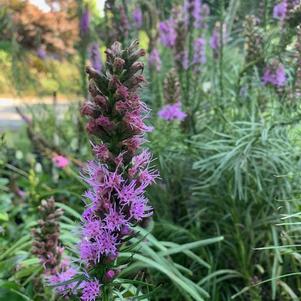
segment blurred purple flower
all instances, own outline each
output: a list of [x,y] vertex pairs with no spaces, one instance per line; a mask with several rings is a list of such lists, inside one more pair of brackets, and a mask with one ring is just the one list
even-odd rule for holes
[[86,7],[83,12],[81,17],[80,24],[80,31],[83,36],[87,34],[88,34],[90,26],[90,13],[88,9]]
[[201,20],[202,18],[201,13],[202,1],[200,0],[186,0],[184,3],[184,7],[183,7],[185,18],[186,25],[190,24],[192,21],[195,28],[200,28]]
[[162,119],[168,121],[177,120],[182,121],[186,118],[187,114],[181,110],[181,106],[180,102],[175,102],[177,103],[165,105],[158,113],[158,116]]
[[286,83],[286,77],[284,65],[280,63],[276,62],[266,66],[262,80],[265,85],[271,84],[272,85],[276,87],[283,87]]
[[173,19],[171,19],[164,21],[160,22],[159,26],[160,38],[161,43],[165,46],[169,48],[172,48],[175,44],[176,40],[176,36],[175,23]]
[[45,49],[46,48],[42,46],[38,48],[37,52],[37,56],[41,59],[45,59],[47,57],[47,53]]
[[194,42],[194,50],[193,63],[196,64],[205,64],[206,62],[206,41],[205,39],[200,37],[201,38],[197,38]]
[[287,0],[283,0],[283,1],[274,6],[273,12],[273,16],[275,19],[279,19],[280,21],[284,21],[286,17],[287,11]]
[[70,280],[75,276],[77,275],[78,271],[72,267],[68,266],[70,267],[65,270],[57,273],[53,275],[48,276],[47,279],[48,283],[52,285],[56,285],[55,287],[55,291],[60,295],[66,296],[67,295],[73,293],[75,288],[76,288],[77,284],[76,282],[72,282],[68,284],[58,285],[59,284]]
[[132,16],[135,23],[137,29],[140,29],[142,27],[143,23],[143,15],[142,11],[140,7],[138,7],[134,9]]
[[223,27],[222,32],[223,36],[221,40],[221,25],[218,21],[215,25],[215,26],[210,39],[210,46],[212,49],[214,58],[218,58],[220,49],[222,45],[221,44],[221,43],[225,44],[227,40],[226,25],[227,24],[223,24]]
[[92,43],[89,50],[90,60],[92,66],[97,72],[101,71],[102,65],[101,57],[99,49],[99,47],[98,43],[94,42],[96,43]]
[[189,55],[188,50],[184,50],[182,53],[176,54],[177,61],[178,60],[182,61],[181,62],[182,67],[184,70],[188,70],[190,65],[189,60]]
[[156,71],[160,71],[161,67],[161,63],[160,54],[157,48],[153,48],[150,53],[149,55],[148,62],[150,68],[154,67]]

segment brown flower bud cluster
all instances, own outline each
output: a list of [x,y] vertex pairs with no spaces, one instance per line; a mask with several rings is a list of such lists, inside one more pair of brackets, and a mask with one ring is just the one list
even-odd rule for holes
[[63,213],[63,209],[56,209],[54,197],[47,200],[42,200],[39,209],[40,214],[42,218],[38,221],[38,225],[32,232],[34,239],[32,253],[38,257],[43,265],[45,270],[45,274],[55,274],[60,264],[63,251],[60,241],[60,229],[59,220]]
[[301,26],[299,26],[297,30],[297,39],[295,47],[296,51],[296,74],[295,79],[296,77],[295,84],[295,97],[300,98],[301,96]]
[[177,70],[183,70],[186,66],[188,63],[188,53],[186,49],[186,38],[188,35],[188,30],[187,23],[185,19],[185,17],[180,7],[175,7],[173,12],[175,23],[176,38],[175,43],[173,50],[175,59],[175,62]]
[[297,4],[296,5],[296,1],[292,0],[287,0],[287,9],[286,18],[285,20],[289,27],[293,29],[296,29],[297,26],[301,24],[301,3]]
[[263,53],[264,48],[263,33],[261,29],[258,25],[258,21],[256,17],[253,15],[248,15],[250,16],[246,16],[244,24],[245,47],[246,53],[246,58],[245,56],[246,63],[257,62],[255,66],[262,67],[264,62]]
[[164,82],[164,89],[163,94],[164,92],[164,98],[166,103],[174,103],[180,101],[181,91],[180,83],[178,75],[175,69],[171,69],[167,74],[165,79]]

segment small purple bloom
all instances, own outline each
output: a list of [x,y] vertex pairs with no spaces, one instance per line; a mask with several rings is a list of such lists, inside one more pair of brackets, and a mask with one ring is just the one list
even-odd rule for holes
[[148,205],[148,200],[142,196],[137,198],[136,198],[131,202],[130,213],[131,217],[137,220],[137,221],[141,221],[144,218],[152,216],[152,207]]
[[266,66],[262,80],[265,85],[271,84],[272,85],[276,87],[283,87],[286,83],[286,78],[284,65],[276,62],[270,65]]
[[50,275],[47,279],[48,283],[52,285],[56,285],[55,287],[55,291],[59,294],[65,296],[69,294],[74,290],[77,285],[77,283],[76,282],[72,282],[68,284],[60,285],[57,284],[59,284],[70,280],[75,276],[77,275],[78,271],[72,267],[69,267],[64,271],[57,273],[54,275]]
[[80,31],[83,36],[85,35],[89,32],[90,24],[90,13],[88,9],[84,9],[84,10],[81,17],[80,24]]
[[38,48],[37,52],[37,56],[41,59],[45,59],[47,57],[47,53],[45,49],[45,47],[42,47],[42,46]]
[[175,102],[177,103],[165,105],[158,113],[158,116],[162,119],[166,120],[167,121],[177,120],[182,121],[186,118],[187,114],[181,110],[181,106],[180,102]]
[[100,53],[98,43],[92,43],[89,50],[90,57],[90,61],[92,66],[95,70],[99,72],[101,70],[102,66],[101,56]]
[[287,9],[287,0],[283,0],[283,1],[274,6],[273,12],[273,16],[275,19],[279,19],[280,21],[284,21],[285,17],[286,19]]
[[132,16],[135,23],[137,29],[140,29],[142,27],[143,23],[143,15],[142,11],[140,7],[138,7],[134,9]]
[[206,47],[205,49],[206,44],[206,40],[203,38],[197,38],[194,42],[194,50],[193,63],[196,64],[205,64],[206,62]]
[[96,279],[93,281],[87,281],[83,282],[83,286],[81,300],[84,301],[95,301],[96,299],[100,294],[100,284],[98,280]]
[[176,40],[176,36],[177,36],[175,28],[175,24],[174,20],[170,19],[165,21],[160,22],[159,26],[160,38],[161,43],[165,46],[169,48],[172,48],[175,44]]
[[153,48],[149,54],[148,63],[150,67],[154,67],[156,71],[160,71],[161,67],[161,61],[159,52],[157,48]]

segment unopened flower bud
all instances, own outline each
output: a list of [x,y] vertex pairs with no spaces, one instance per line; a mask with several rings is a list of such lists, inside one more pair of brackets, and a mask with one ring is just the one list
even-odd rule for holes
[[113,69],[115,73],[120,74],[123,69],[125,62],[122,58],[118,57],[114,59]]

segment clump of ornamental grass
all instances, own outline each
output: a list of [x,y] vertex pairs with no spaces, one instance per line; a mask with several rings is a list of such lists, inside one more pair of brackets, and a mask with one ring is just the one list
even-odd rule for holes
[[87,130],[90,135],[95,157],[93,161],[88,162],[83,176],[90,188],[85,192],[84,199],[86,208],[82,215],[83,219],[81,241],[79,246],[80,258],[86,271],[87,280],[82,283],[82,300],[87,301],[96,300],[100,295],[105,300],[110,300],[110,293],[109,286],[103,285],[112,281],[118,274],[120,269],[116,264],[119,251],[125,241],[134,234],[133,227],[144,224],[152,215],[152,209],[145,195],[146,188],[153,183],[158,176],[157,171],[150,168],[152,157],[148,150],[141,147],[145,140],[144,135],[153,129],[144,122],[150,112],[147,107],[141,100],[137,91],[145,81],[142,73],[144,64],[138,59],[145,55],[145,51],[139,48],[138,42],[136,41],[124,50],[119,42],[115,42],[106,52],[107,60],[103,72],[99,73],[91,67],[87,67],[87,72],[89,76],[89,98],[82,106],[82,114],[88,117]]

